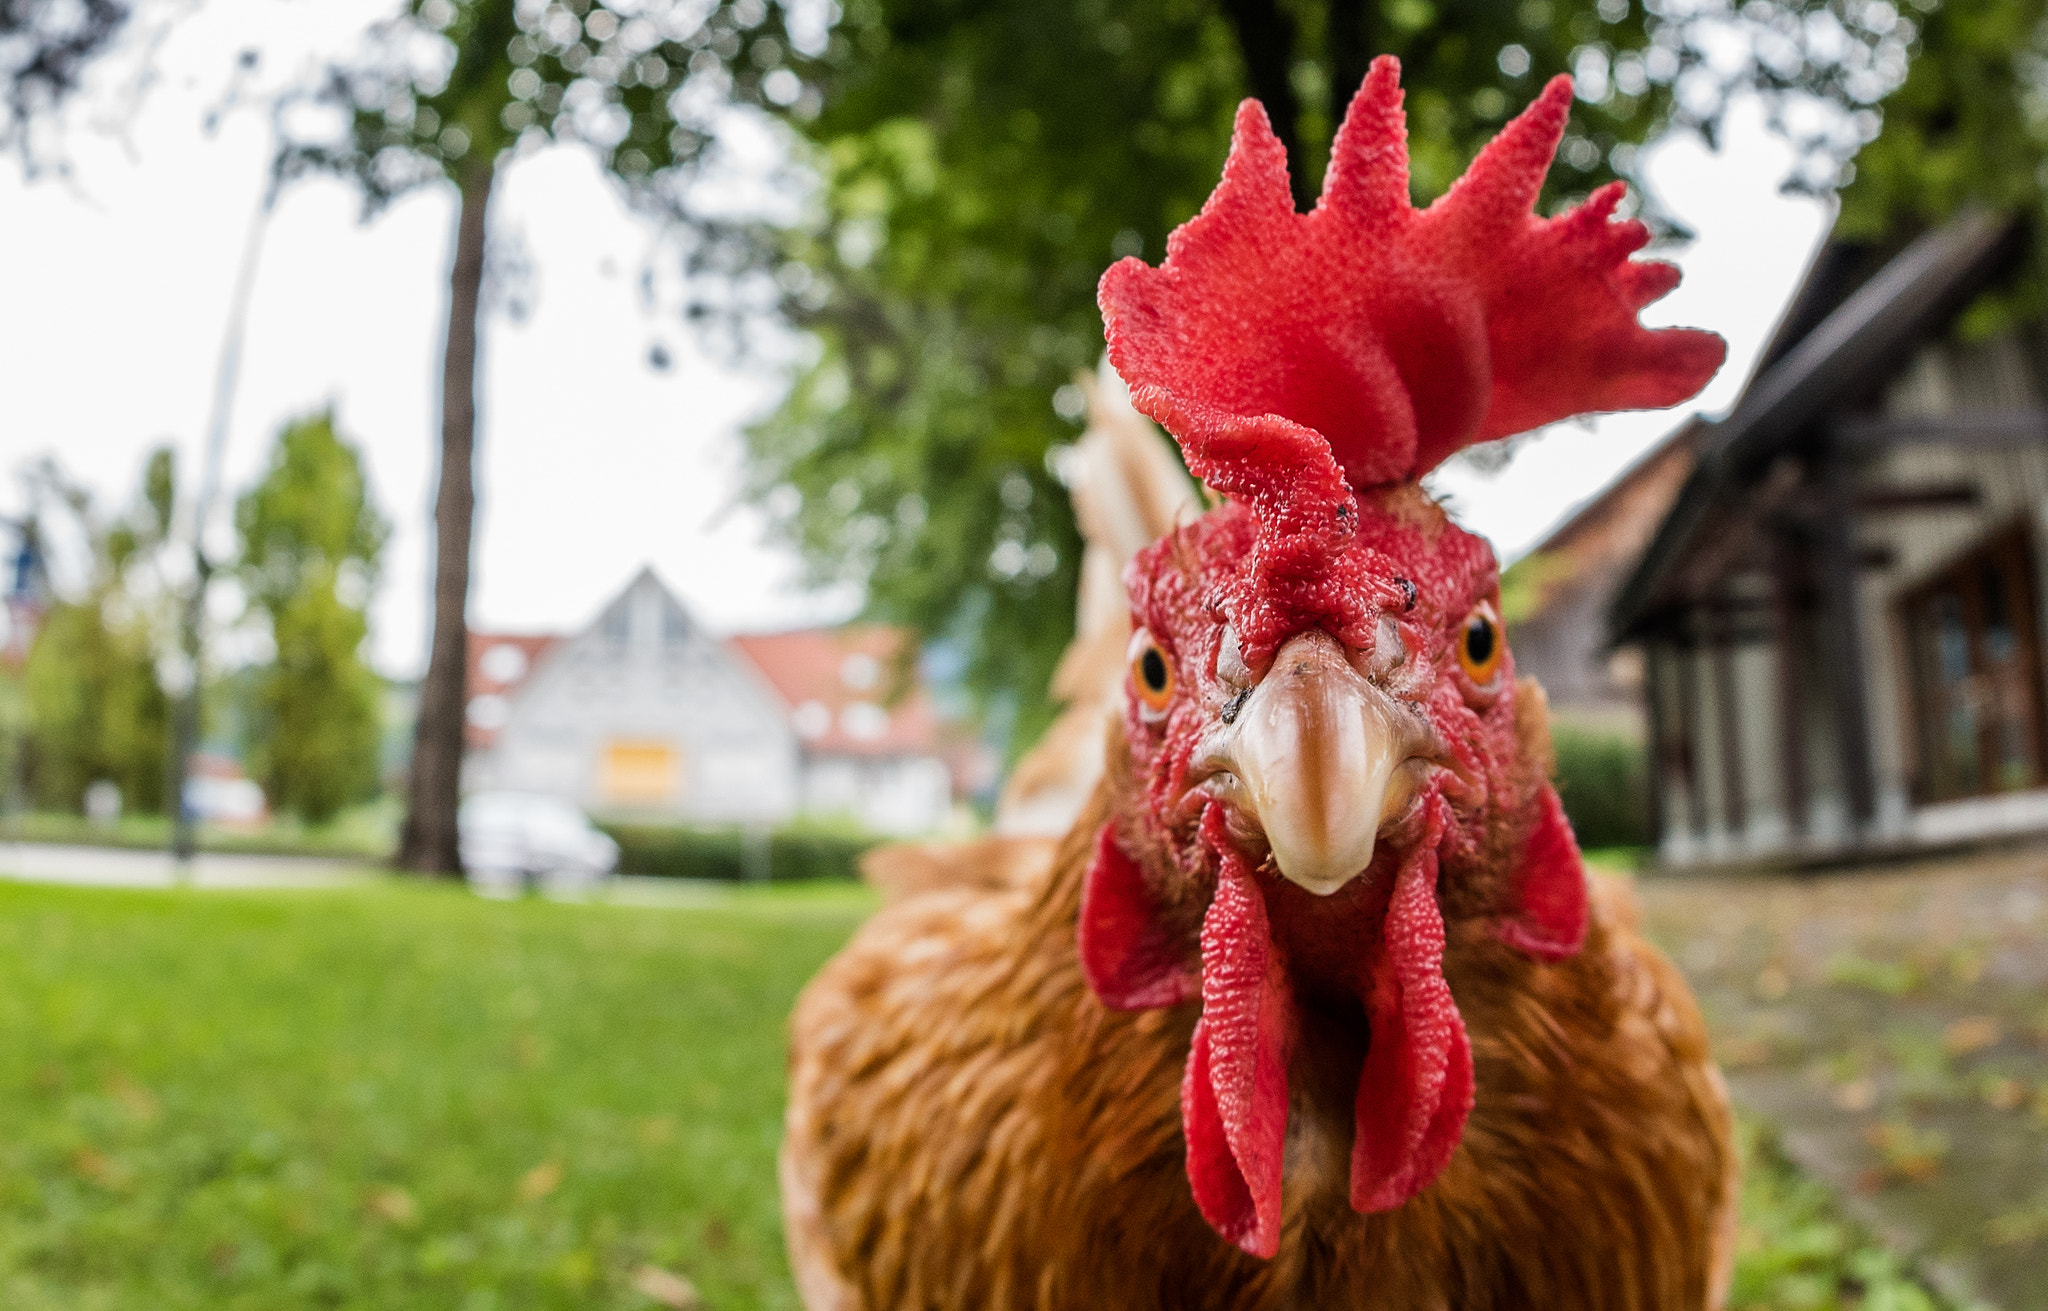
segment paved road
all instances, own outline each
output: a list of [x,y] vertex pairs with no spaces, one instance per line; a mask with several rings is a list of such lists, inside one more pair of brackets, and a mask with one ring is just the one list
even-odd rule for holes
[[1699,993],[1738,1104],[1778,1125],[1787,1155],[1840,1194],[1847,1210],[1898,1251],[1909,1253],[1956,1305],[2030,1311],[2048,1308],[2048,985],[2048,851],[2034,849],[1811,877],[1648,878],[1638,884],[1647,927],[1672,953]]
[[[96,887],[165,888],[181,885],[172,862],[163,851],[77,845],[0,842],[0,880]],[[386,875],[365,862],[313,857],[200,853],[182,885],[206,889],[318,889],[364,883]],[[550,895],[551,900],[596,901],[635,907],[691,909],[725,905],[733,898],[732,885],[704,880],[618,876],[591,894]]]
[[[0,879],[82,886],[117,887],[173,887],[181,881],[169,855],[161,851],[71,845],[0,842]],[[328,888],[373,878],[374,871],[363,863],[329,858],[203,853],[196,857],[184,882],[189,886],[218,889],[253,888]]]

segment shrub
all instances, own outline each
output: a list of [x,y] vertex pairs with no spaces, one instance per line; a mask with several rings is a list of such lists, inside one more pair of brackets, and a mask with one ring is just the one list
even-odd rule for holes
[[[598,826],[616,841],[621,849],[617,871],[622,874],[738,881],[761,877],[754,865],[763,854],[749,848],[749,835],[742,829],[599,822]],[[777,881],[807,879],[857,879],[859,856],[879,839],[857,828],[812,825],[789,825],[766,834],[765,866],[767,878]]]
[[1556,762],[1554,778],[1563,806],[1582,848],[1646,846],[1650,841],[1648,760],[1645,745],[1623,734],[1557,726],[1553,734]]

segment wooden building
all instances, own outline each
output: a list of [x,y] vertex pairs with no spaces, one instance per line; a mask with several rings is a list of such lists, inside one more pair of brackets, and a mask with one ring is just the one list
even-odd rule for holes
[[1613,598],[1668,512],[1696,462],[1704,421],[1694,417],[1666,436],[1599,493],[1574,509],[1503,576],[1502,598],[1517,674],[1536,678],[1545,691],[1554,724],[1639,739],[1643,736],[1642,657],[1636,648],[1615,649],[1606,641],[1605,616]]
[[2048,345],[2037,326],[1999,329],[1971,308],[2017,276],[2027,236],[2016,222],[1973,210],[1911,240],[1882,248],[1833,242],[1820,254],[1752,382],[1728,418],[1702,432],[1697,465],[1609,609],[1610,640],[1642,653],[1660,857],[1668,864],[1824,860],[1961,843],[2048,829],[2048,730],[2042,649],[2048,570]]

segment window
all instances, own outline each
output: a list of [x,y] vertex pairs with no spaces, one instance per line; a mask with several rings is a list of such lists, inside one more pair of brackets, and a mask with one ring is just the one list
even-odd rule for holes
[[1914,714],[1919,750],[1918,790],[1923,801],[1939,801],[2036,787],[2044,784],[2040,654],[2036,623],[2031,543],[2023,527],[1995,535],[1903,599],[1902,616],[1912,653]]
[[628,805],[661,804],[675,799],[681,779],[680,752],[669,742],[636,740],[613,740],[605,744],[602,759],[602,791],[609,802]]

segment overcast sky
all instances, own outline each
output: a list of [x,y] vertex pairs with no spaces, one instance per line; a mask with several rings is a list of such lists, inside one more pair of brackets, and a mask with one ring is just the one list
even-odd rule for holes
[[[850,599],[804,595],[795,562],[763,541],[760,516],[735,503],[739,425],[775,401],[775,377],[707,359],[673,320],[641,304],[636,279],[657,240],[578,149],[560,147],[520,159],[503,173],[492,211],[493,240],[515,242],[530,263],[532,312],[520,323],[496,313],[485,326],[480,394],[479,525],[471,615],[481,628],[546,629],[579,626],[644,563],[652,563],[712,625],[728,631],[783,626],[844,615]],[[267,121],[255,110],[232,114],[210,135],[202,123],[244,45],[260,46],[271,78],[347,46],[385,4],[361,0],[209,0],[156,51],[160,79],[137,104],[127,93],[133,61],[112,60],[65,121],[71,177],[30,181],[0,165],[0,509],[20,505],[11,470],[47,451],[112,507],[133,497],[144,451],[168,440],[195,469],[230,292],[270,150]],[[414,674],[424,665],[428,530],[452,195],[418,192],[366,224],[346,185],[315,179],[288,191],[264,243],[226,464],[231,493],[255,480],[281,422],[330,403],[366,456],[374,496],[395,527],[372,617],[375,659],[390,674]],[[1678,255],[1686,282],[1645,318],[1708,327],[1730,339],[1730,364],[1696,404],[1712,412],[1730,404],[1826,225],[1821,205],[1776,194],[1789,157],[1751,115],[1738,116],[1716,156],[1691,139],[1666,141],[1650,154],[1651,185],[1699,237]],[[1436,481],[1462,519],[1512,557],[1675,424],[1669,414],[1620,416],[1527,439],[1506,469],[1487,478],[1454,468]],[[648,366],[648,346],[660,340],[676,362],[666,373]]]

